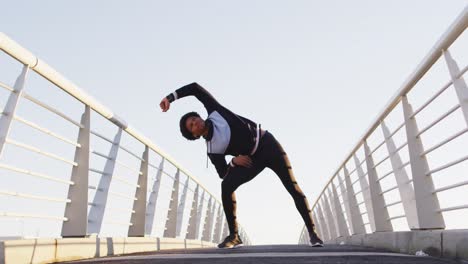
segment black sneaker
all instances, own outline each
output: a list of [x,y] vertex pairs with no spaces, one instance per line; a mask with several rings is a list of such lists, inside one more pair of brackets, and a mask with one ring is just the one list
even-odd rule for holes
[[220,244],[219,243],[218,248],[226,248],[224,249],[233,248],[237,248],[243,246],[243,243],[239,235],[237,234],[233,234],[235,235],[230,235],[226,237],[224,241]]
[[316,233],[314,233],[310,235],[310,240],[312,248],[313,247],[323,247],[323,241],[318,237]]

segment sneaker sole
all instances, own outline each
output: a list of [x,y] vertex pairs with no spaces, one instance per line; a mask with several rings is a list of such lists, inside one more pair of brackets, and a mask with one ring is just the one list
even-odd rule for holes
[[238,248],[243,247],[243,244],[239,244],[237,245],[236,245],[232,248]]
[[236,245],[228,247],[218,248],[221,249],[233,249],[243,247],[243,244],[240,244]]
[[313,247],[324,247],[324,245],[320,243],[316,243],[311,245]]

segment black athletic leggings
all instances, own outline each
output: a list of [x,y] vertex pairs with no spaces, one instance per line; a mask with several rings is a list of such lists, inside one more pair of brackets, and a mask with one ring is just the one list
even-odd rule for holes
[[267,131],[261,139],[256,152],[251,158],[253,162],[253,167],[249,168],[239,166],[231,167],[227,175],[223,178],[222,185],[222,200],[225,213],[229,228],[231,234],[238,233],[238,227],[236,217],[236,204],[234,191],[241,185],[251,180],[261,172],[266,167],[272,169],[279,177],[283,184],[294,200],[297,209],[302,217],[309,232],[313,232],[314,225],[308,203],[306,197],[298,185],[294,177],[289,160],[280,143]]

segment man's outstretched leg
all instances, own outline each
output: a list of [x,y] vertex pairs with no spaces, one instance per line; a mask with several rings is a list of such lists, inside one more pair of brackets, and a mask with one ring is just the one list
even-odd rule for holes
[[318,236],[315,231],[310,208],[306,197],[299,186],[294,176],[290,162],[286,153],[280,144],[272,135],[271,140],[275,140],[274,146],[270,153],[272,156],[271,163],[270,161],[268,167],[272,169],[279,177],[285,187],[292,197],[295,203],[296,207],[304,221],[305,225],[308,230],[310,238],[311,245],[315,247],[319,247],[323,246],[323,242]]

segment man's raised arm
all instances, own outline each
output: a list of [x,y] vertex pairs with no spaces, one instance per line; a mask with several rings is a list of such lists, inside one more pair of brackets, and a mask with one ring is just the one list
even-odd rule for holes
[[209,114],[215,110],[220,105],[212,95],[208,91],[195,82],[184,86],[178,89],[164,98],[163,99],[160,104],[162,110],[165,112],[169,109],[171,103],[176,100],[191,95],[196,97],[205,107],[208,113]]

